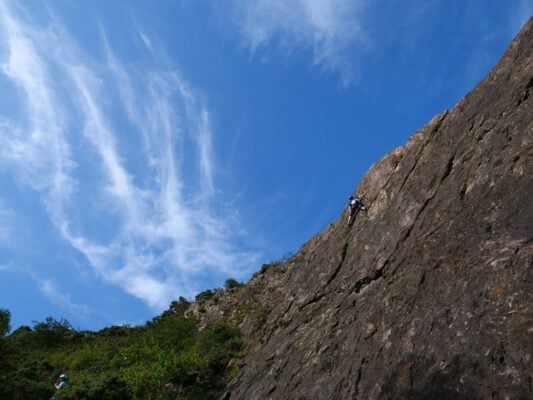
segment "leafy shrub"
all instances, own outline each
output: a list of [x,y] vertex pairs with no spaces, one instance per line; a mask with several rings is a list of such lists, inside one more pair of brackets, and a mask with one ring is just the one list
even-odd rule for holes
[[103,336],[107,336],[116,337],[124,336],[130,333],[132,329],[131,327],[127,325],[123,325],[117,326],[118,325],[113,325],[113,326],[105,328],[100,331],[99,330],[99,335]]
[[214,296],[214,294],[212,290],[208,289],[200,293],[195,297],[195,301],[199,303],[204,303],[210,299]]
[[72,381],[67,389],[58,391],[53,398],[55,400],[128,400],[132,398],[127,389],[126,384],[114,375],[101,375],[103,376],[91,377],[92,378],[86,377],[79,381]]
[[190,305],[190,302],[183,297],[181,295],[178,300],[179,301],[174,301],[170,303],[169,311],[175,314],[179,315],[183,315],[186,311]]
[[48,347],[58,346],[66,341],[74,339],[77,336],[75,331],[68,321],[64,319],[57,320],[52,317],[48,317],[44,322],[36,322],[33,329],[34,340],[41,345]]
[[42,399],[48,399],[52,396],[54,391],[52,383],[55,372],[54,368],[47,360],[37,359],[31,360],[24,360],[16,365],[12,365],[10,369],[6,371],[6,382],[3,386],[7,393],[6,399],[15,400]]
[[[181,311],[185,309],[185,300],[180,300],[161,315],[141,327],[110,327],[97,332],[80,332],[73,329],[67,321],[48,318],[43,322],[36,323],[33,331],[29,328],[18,330],[10,336],[0,337],[0,399],[20,400],[49,399],[53,396],[55,400],[145,400],[165,400],[169,399],[192,400],[208,400],[220,398],[220,392],[229,378],[239,372],[234,368],[228,370],[228,364],[231,359],[242,356],[244,346],[240,330],[226,323],[220,322],[208,326],[201,330],[195,318],[185,316]],[[53,384],[63,371],[70,376],[69,387],[56,392]]]
[[229,278],[225,281],[224,288],[228,290],[234,289],[240,287],[242,287],[244,284],[241,282],[239,282],[233,278]]
[[11,314],[9,310],[2,308],[0,308],[0,336],[3,336],[7,334],[11,329],[10,321],[11,319]]
[[239,306],[236,317],[237,317],[237,322],[240,323],[246,318],[250,320],[254,331],[257,331],[263,327],[267,320],[268,315],[268,311],[265,306],[260,303],[255,297],[252,296],[248,298],[243,300]]
[[280,258],[276,260],[271,261],[270,263],[264,264],[262,265],[261,269],[261,273],[264,273],[269,269],[274,267],[276,272],[279,272],[279,268],[277,268],[287,263],[293,259],[294,255],[294,254],[289,252]]
[[243,340],[240,331],[236,328],[224,322],[217,322],[207,328],[203,333],[200,340],[200,345],[206,360],[212,369],[217,372],[222,372],[231,358],[243,348]]

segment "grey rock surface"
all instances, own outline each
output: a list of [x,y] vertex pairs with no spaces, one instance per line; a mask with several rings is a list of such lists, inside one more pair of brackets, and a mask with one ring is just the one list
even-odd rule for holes
[[516,38],[487,78],[452,109],[438,116],[411,137],[405,145],[393,151],[371,167],[356,190],[367,194],[368,213],[360,212],[350,229],[346,210],[341,218],[305,244],[291,260],[263,268],[246,286],[224,296],[209,312],[239,322],[249,341],[248,355],[241,362],[239,375],[231,382],[223,398],[234,400],[277,399],[314,400],[343,399],[533,399],[532,227],[533,223],[533,18]]

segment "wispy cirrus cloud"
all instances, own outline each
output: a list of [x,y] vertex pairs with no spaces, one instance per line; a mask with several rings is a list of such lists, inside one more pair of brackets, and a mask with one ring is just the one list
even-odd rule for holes
[[251,2],[246,0],[230,0],[229,11],[223,11],[220,5],[215,4],[217,14],[229,12],[230,23],[237,31],[242,44],[253,52],[272,44],[277,45],[283,51],[289,54],[303,49],[311,51],[313,64],[327,72],[339,75],[344,85],[353,84],[357,71],[357,54],[365,48],[367,39],[363,23],[364,12],[367,5],[367,0],[260,0]]
[[[216,159],[213,153],[213,134],[209,113],[199,93],[189,85],[173,66],[154,62],[124,66],[103,37],[105,59],[98,60],[83,52],[66,29],[51,15],[46,26],[23,22],[14,6],[0,1],[0,38],[5,44],[0,55],[3,76],[16,86],[16,95],[23,99],[25,119],[0,114],[0,164],[14,172],[21,183],[33,189],[41,197],[50,219],[64,240],[84,255],[97,275],[104,280],[147,302],[152,308],[161,309],[179,295],[191,296],[201,287],[198,278],[208,276],[243,276],[255,262],[256,255],[235,244],[242,227],[216,198]],[[57,292],[55,282],[45,281],[40,290],[47,295]],[[149,38],[140,32],[139,37],[151,51],[155,51]],[[78,306],[68,297],[64,302],[73,310]]]
[[[424,24],[429,23],[435,24],[436,19],[430,14],[435,11],[442,15],[440,2],[434,1],[412,3],[395,0],[389,0],[385,2],[362,0],[230,0],[226,2],[211,1],[216,17],[232,36],[236,36],[241,45],[251,51],[252,55],[259,54],[269,56],[269,48],[273,47],[288,57],[303,50],[312,53],[312,64],[326,72],[338,75],[345,87],[358,83],[359,71],[364,68],[365,58],[372,52],[393,45],[415,48],[420,42],[427,40],[427,30],[423,28]],[[511,11],[510,16],[500,15],[499,18],[508,18],[509,34],[512,38],[533,14],[533,3],[528,0],[517,0],[505,8]],[[481,2],[468,1],[457,7],[463,18],[469,18],[474,26],[487,19],[493,18]],[[485,26],[485,35],[493,35],[492,23]],[[449,20],[438,22],[449,24]]]
[[12,226],[15,224],[14,211],[4,206],[3,202],[0,199],[0,244],[8,243],[11,239],[12,235]]
[[10,263],[3,263],[5,264],[0,264],[0,272],[10,270],[12,268],[12,264]]
[[55,281],[50,279],[46,279],[38,282],[39,289],[44,296],[54,304],[76,315],[82,319],[87,319],[93,311],[91,308],[84,304],[79,304],[72,300],[71,294],[67,293],[62,289],[59,288]]

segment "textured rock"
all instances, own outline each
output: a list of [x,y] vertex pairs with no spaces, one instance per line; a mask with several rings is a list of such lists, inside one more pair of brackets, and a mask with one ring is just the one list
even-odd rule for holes
[[533,20],[529,21],[488,77],[452,109],[436,117],[401,146],[373,165],[356,190],[367,193],[368,213],[359,213],[352,228],[347,227],[347,214],[305,244],[291,260],[256,273],[249,284],[211,304],[211,312],[239,322],[249,339],[249,351],[238,375],[229,386],[224,398],[232,400],[277,399],[315,400],[340,399],[533,399],[532,235],[533,211],[532,166],[533,150]]

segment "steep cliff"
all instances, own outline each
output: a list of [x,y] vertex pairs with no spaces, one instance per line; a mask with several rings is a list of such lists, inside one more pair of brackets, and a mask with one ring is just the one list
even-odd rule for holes
[[533,314],[532,307],[533,167],[533,18],[515,39],[489,76],[452,109],[438,116],[411,137],[408,142],[373,165],[356,190],[367,194],[368,213],[359,213],[352,227],[347,226],[347,213],[304,245],[290,261],[266,267],[255,275],[246,287],[236,290],[211,309],[239,322],[249,338],[249,352],[223,398],[232,400],[277,399],[315,400],[339,399],[532,399]]

